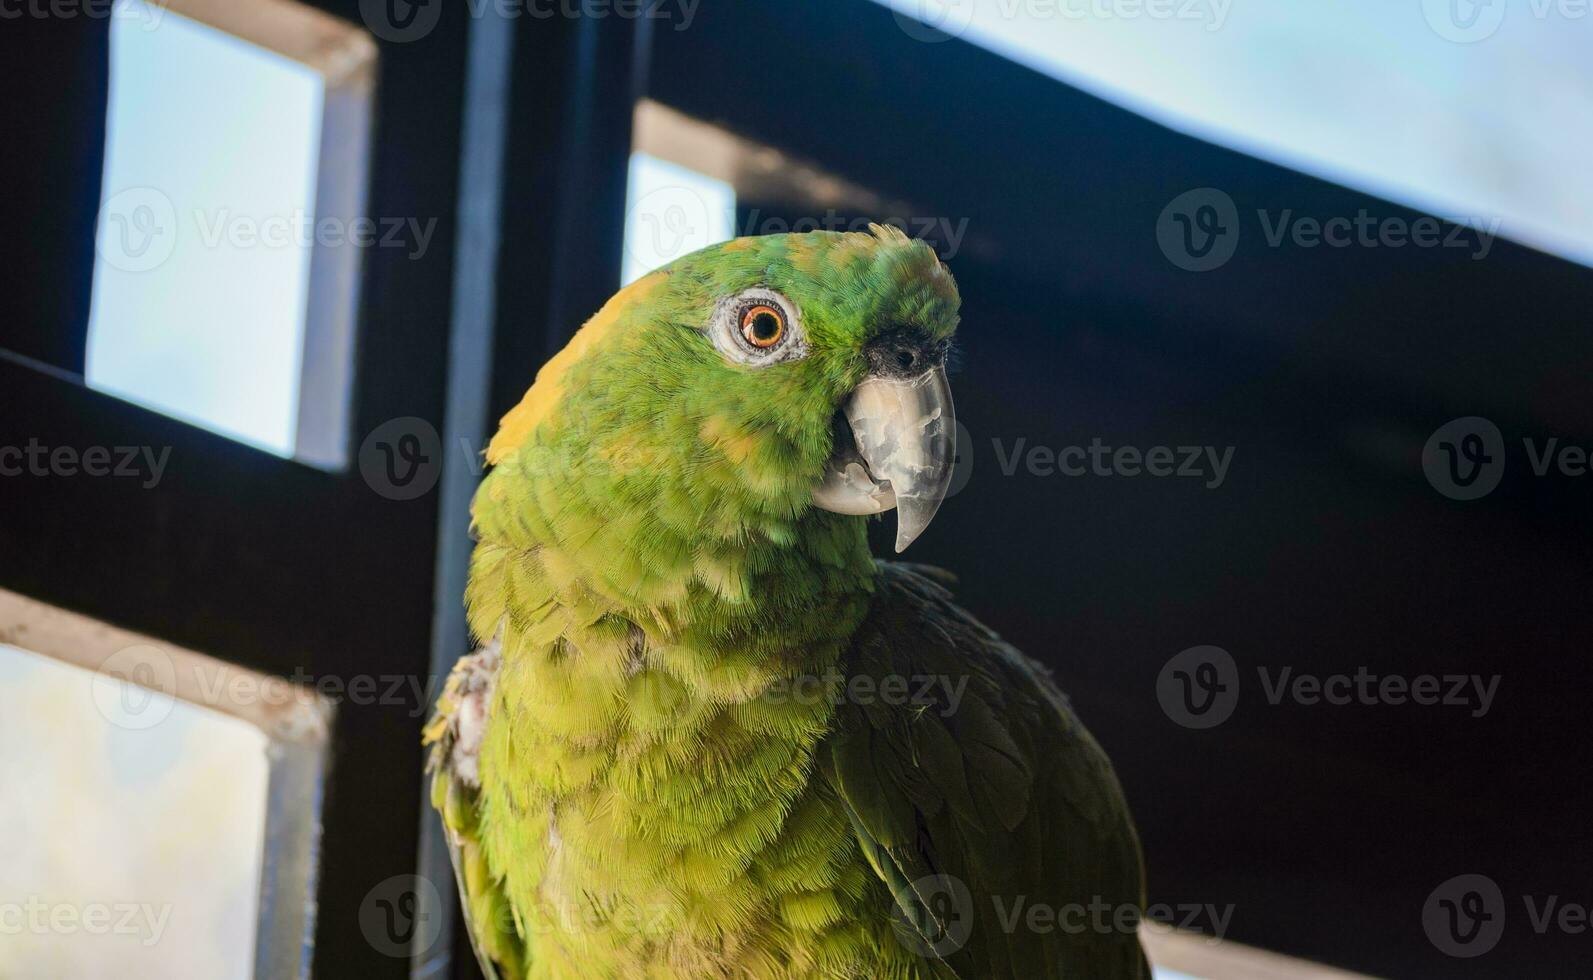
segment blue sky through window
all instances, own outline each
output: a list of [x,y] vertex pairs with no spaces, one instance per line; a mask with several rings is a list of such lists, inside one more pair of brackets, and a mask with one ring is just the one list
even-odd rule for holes
[[956,35],[1192,135],[1454,220],[1498,224],[1502,236],[1593,265],[1593,18],[1593,8],[1583,0],[1238,0],[878,0],[893,8],[904,32],[923,41],[931,59],[935,43]]
[[692,251],[735,237],[735,190],[730,184],[644,152],[635,152],[630,156],[622,274],[622,283],[627,283]]
[[324,85],[320,75],[305,65],[168,11],[146,7],[149,16],[122,15],[112,20],[111,75],[106,158],[86,371],[89,385],[284,456],[294,454],[311,246],[307,222],[313,222]]

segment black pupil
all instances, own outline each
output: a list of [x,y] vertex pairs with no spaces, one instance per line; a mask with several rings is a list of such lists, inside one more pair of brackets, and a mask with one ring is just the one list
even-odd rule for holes
[[778,335],[780,327],[778,318],[772,313],[766,311],[762,311],[755,314],[752,321],[752,335],[757,341],[767,342],[772,340]]

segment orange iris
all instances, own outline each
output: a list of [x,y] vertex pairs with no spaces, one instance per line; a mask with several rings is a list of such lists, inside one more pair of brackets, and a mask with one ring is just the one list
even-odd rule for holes
[[783,336],[785,327],[783,315],[777,308],[767,304],[757,304],[747,307],[743,312],[741,318],[741,332],[749,344],[761,349],[767,349],[778,343]]

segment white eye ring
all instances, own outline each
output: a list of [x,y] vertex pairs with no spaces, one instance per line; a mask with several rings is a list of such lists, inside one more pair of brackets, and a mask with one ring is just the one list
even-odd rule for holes
[[[717,304],[708,331],[715,346],[726,359],[736,364],[758,367],[799,359],[807,354],[808,350],[799,312],[793,302],[778,292],[764,287],[752,287],[722,298]],[[777,342],[766,348],[755,346],[744,336],[741,326],[742,315],[750,306],[773,306],[783,317],[783,331]]]

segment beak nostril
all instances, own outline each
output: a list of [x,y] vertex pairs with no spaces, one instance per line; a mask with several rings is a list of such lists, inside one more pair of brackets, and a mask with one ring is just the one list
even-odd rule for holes
[[865,346],[864,353],[867,365],[877,376],[898,378],[918,375],[938,362],[943,346],[937,344],[920,329],[899,326],[875,338]]

